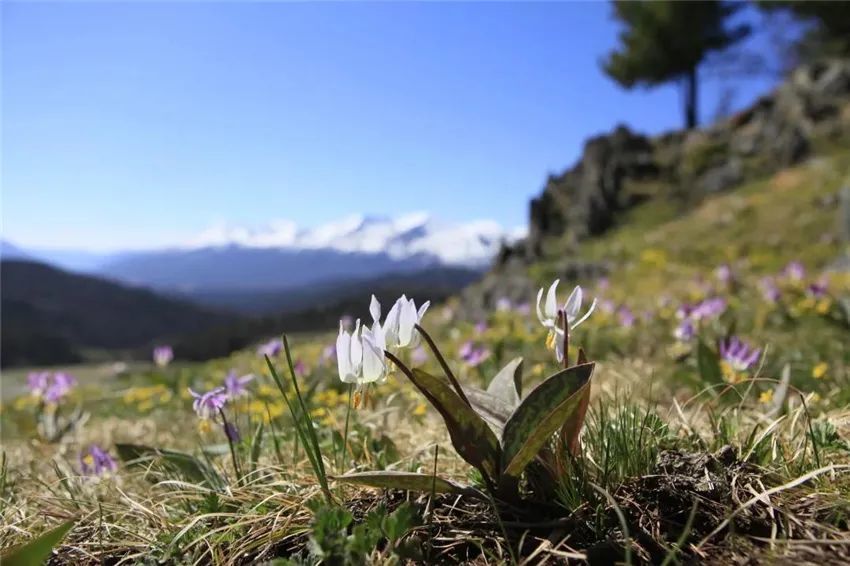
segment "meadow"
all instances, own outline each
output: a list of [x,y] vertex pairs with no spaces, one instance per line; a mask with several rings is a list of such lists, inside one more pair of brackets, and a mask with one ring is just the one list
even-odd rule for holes
[[634,209],[616,229],[581,246],[579,258],[613,265],[607,276],[591,281],[562,281],[554,291],[562,245],[553,242],[530,272],[542,291],[523,302],[499,300],[486,316],[470,318],[457,297],[420,310],[422,301],[377,305],[362,297],[365,320],[345,320],[324,334],[279,336],[223,359],[194,364],[171,360],[166,348],[155,353],[156,362],[111,373],[74,376],[73,366],[3,375],[0,547],[11,564],[26,552],[51,551],[50,564],[377,564],[426,563],[528,564],[843,563],[850,561],[850,272],[835,263],[848,250],[834,219],[839,190],[850,182],[850,152],[839,148],[780,173],[711,197],[685,213],[656,200]]

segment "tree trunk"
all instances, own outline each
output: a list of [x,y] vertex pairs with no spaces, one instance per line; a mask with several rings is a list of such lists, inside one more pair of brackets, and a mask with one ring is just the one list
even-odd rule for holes
[[693,67],[685,76],[685,121],[687,129],[692,129],[696,127],[698,123],[697,107],[698,101],[698,85],[697,68]]

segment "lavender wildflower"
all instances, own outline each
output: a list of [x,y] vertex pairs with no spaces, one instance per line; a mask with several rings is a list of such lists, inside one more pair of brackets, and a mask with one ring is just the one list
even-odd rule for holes
[[772,277],[763,277],[759,282],[759,289],[765,301],[774,304],[779,302],[781,295],[779,288]]
[[262,356],[266,356],[270,358],[274,358],[279,355],[282,350],[283,346],[282,340],[278,339],[272,339],[267,342],[261,345],[257,350],[258,355]]
[[110,454],[98,446],[93,444],[85,451],[81,453],[79,458],[81,473],[86,476],[103,476],[109,473],[114,473],[117,469],[117,464]]
[[173,349],[167,345],[157,347],[153,349],[153,362],[159,367],[165,367],[174,359]]
[[50,380],[50,372],[39,371],[41,372],[30,372],[27,377],[27,385],[30,392],[34,397],[43,398],[44,395],[48,388]]
[[721,366],[728,381],[735,382],[740,380],[740,375],[749,370],[758,361],[761,351],[760,349],[752,347],[738,338],[733,336],[727,340],[721,342],[719,348],[721,360]]
[[801,262],[795,260],[788,263],[782,272],[784,276],[793,281],[802,281],[805,277],[805,269]]
[[629,308],[625,306],[621,306],[618,310],[618,317],[620,325],[624,328],[631,328],[635,323],[635,317],[633,313]]
[[696,333],[695,327],[692,321],[686,318],[674,329],[674,337],[680,342],[689,342],[695,337]]
[[219,387],[205,393],[199,394],[190,388],[189,391],[194,399],[193,404],[193,408],[198,416],[202,419],[211,419],[215,420],[227,402],[228,397],[224,387]]
[[228,398],[231,399],[235,399],[244,396],[248,394],[247,384],[253,380],[255,376],[250,374],[239,377],[234,370],[230,370],[224,380],[224,389]]
[[484,347],[475,347],[472,341],[466,341],[461,346],[459,350],[459,354],[462,360],[470,367],[475,367],[479,365],[490,356],[490,351]]

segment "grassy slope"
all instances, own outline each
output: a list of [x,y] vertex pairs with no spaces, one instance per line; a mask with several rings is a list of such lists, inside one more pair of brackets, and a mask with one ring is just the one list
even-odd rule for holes
[[[671,533],[653,533],[659,549],[644,540],[636,551],[641,556],[672,553],[695,495],[704,503],[692,525],[694,535],[707,536],[734,507],[769,486],[778,487],[826,465],[847,463],[849,374],[848,330],[829,317],[798,309],[802,295],[791,293],[787,306],[795,312],[781,315],[761,301],[753,282],[763,274],[772,274],[792,259],[801,259],[812,272],[826,267],[843,250],[835,235],[835,194],[850,178],[850,150],[834,150],[816,160],[708,200],[681,217],[669,203],[651,202],[631,212],[616,230],[583,246],[582,257],[611,261],[610,288],[593,292],[638,312],[651,307],[654,317],[629,330],[619,327],[614,316],[600,312],[578,330],[574,339],[600,361],[594,386],[596,399],[585,435],[585,462],[559,485],[555,501],[583,525],[561,550],[585,551],[592,542],[626,538],[610,505],[590,484],[602,485],[631,516],[655,525],[671,513],[685,513]],[[262,373],[264,364],[250,350],[227,359],[158,372],[141,372],[79,395],[93,415],[90,423],[60,447],[29,442],[31,408],[24,403],[4,408],[4,449],[14,466],[2,483],[5,523],[17,527],[0,529],[0,547],[46,526],[45,513],[83,515],[83,525],[70,534],[78,549],[65,548],[67,561],[81,563],[99,556],[94,525],[105,522],[106,556],[142,556],[238,562],[240,553],[272,555],[301,545],[309,516],[299,504],[317,493],[303,453],[292,449],[294,438],[282,402],[268,379],[259,378],[254,390],[260,406],[241,404],[244,428],[271,409],[283,450],[278,451],[266,437],[257,475],[248,486],[236,486],[214,501],[191,487],[149,487],[138,472],[122,470],[119,482],[71,491],[55,475],[75,473],[74,453],[86,443],[138,442],[193,450],[199,444],[222,443],[216,431],[196,431],[185,388],[214,386],[230,367]],[[353,414],[351,462],[364,468],[432,469],[433,442],[440,443],[440,474],[469,481],[468,468],[450,453],[446,433],[409,385],[397,376],[371,392],[368,408]],[[657,301],[668,294],[675,303],[717,293],[729,299],[731,309],[705,339],[714,339],[731,330],[770,350],[759,380],[749,382],[732,402],[705,389],[691,353],[678,349],[670,333],[676,321]],[[433,310],[426,322],[451,360],[466,338],[491,349],[490,358],[475,369],[454,363],[461,380],[483,382],[514,355],[526,357],[526,380],[537,380],[554,367],[534,315],[493,313],[484,332],[474,330],[472,321],[455,320],[450,306]],[[833,471],[826,480],[778,490],[769,506],[758,504],[741,514],[751,523],[769,525],[771,512],[797,528],[794,535],[848,540],[845,503],[850,497],[845,476]],[[680,494],[682,508],[657,507],[662,487],[648,488],[661,450],[719,453],[725,444],[735,445],[740,462],[728,467],[738,478],[736,485],[712,495],[684,475],[666,487]],[[314,414],[332,473],[339,469],[333,463],[333,431],[342,432],[347,395],[336,379],[334,364],[319,362],[320,350],[334,338],[330,335],[296,340],[295,356],[305,361]],[[422,530],[428,541],[437,527],[444,542],[456,537],[460,549],[479,548],[492,556],[509,555],[502,530],[486,508],[457,511],[452,501],[438,508],[437,523]],[[702,554],[727,563],[736,549],[770,562],[774,554],[793,553],[781,544],[771,549],[746,537],[701,545]],[[762,398],[788,363],[793,383],[809,401],[810,413],[794,397],[779,417]],[[698,275],[710,282],[712,269],[722,263],[732,263],[742,282],[736,290],[696,283]],[[335,492],[351,509],[377,504],[371,492],[347,489]],[[553,277],[558,243],[552,242],[549,259],[532,268],[542,284]],[[810,546],[806,557],[823,561],[846,544]],[[829,364],[828,376],[814,380],[810,369],[821,361]],[[464,512],[491,526],[470,533]],[[846,279],[835,279],[831,288],[835,295],[849,292]],[[514,551],[529,552],[518,543],[524,531],[510,531]],[[710,482],[730,479],[712,467]],[[229,475],[226,457],[216,462]],[[61,463],[56,473],[49,463],[52,458]],[[787,536],[781,525],[777,537]]]

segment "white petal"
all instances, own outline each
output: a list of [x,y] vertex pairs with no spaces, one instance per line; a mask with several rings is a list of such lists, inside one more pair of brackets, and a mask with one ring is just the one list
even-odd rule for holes
[[354,333],[352,335],[350,350],[351,369],[351,373],[359,374],[361,370],[362,358],[361,330],[359,318],[356,322]]
[[414,327],[417,321],[416,317],[417,315],[414,302],[412,300],[405,303],[400,310],[398,337],[398,346],[405,347],[410,345],[413,337]]
[[383,378],[386,372],[386,364],[384,358],[383,353],[374,342],[375,338],[369,330],[364,332],[362,341],[363,349],[363,375],[360,383],[368,383],[377,381]]
[[420,322],[424,316],[430,305],[430,301],[427,301],[421,305],[417,313],[417,317]]
[[587,311],[582,318],[575,322],[571,324],[571,329],[575,328],[589,318],[589,317],[595,309],[597,302],[595,298]]
[[564,343],[563,336],[556,336],[555,343],[555,348],[556,358],[559,363],[563,363],[564,359]]
[[403,304],[402,299],[398,299],[393,305],[387,315],[384,323],[382,327],[384,331],[387,344],[391,347],[396,347],[398,343],[399,324],[401,305]]
[[381,312],[381,306],[379,302],[376,298],[374,294],[371,297],[369,310],[373,320],[376,322],[380,320]]
[[539,319],[540,323],[546,326],[546,319],[543,312],[541,302],[542,304],[542,300],[544,289],[540,288],[537,295],[536,307],[536,311],[538,319]]
[[557,315],[557,287],[559,283],[559,279],[556,279],[550,287],[547,293],[545,308],[545,314],[547,319],[555,319]]
[[583,293],[580,286],[576,286],[569,296],[565,304],[564,310],[568,321],[572,322],[577,316],[581,306]]
[[336,347],[338,367],[339,376],[342,381],[346,381],[346,377],[351,374],[351,360],[350,355],[351,337],[341,326],[339,335],[336,342]]

